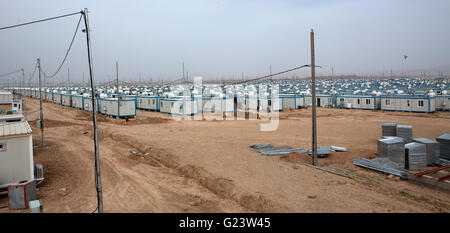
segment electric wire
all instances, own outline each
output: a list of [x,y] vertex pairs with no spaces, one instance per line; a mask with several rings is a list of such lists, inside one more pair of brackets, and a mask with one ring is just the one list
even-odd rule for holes
[[73,13],[64,15],[48,18],[37,20],[36,21],[32,21],[25,23],[14,25],[3,27],[0,28],[0,30],[3,30],[18,27],[27,25],[37,23],[51,20],[61,18],[70,16],[78,14],[82,14],[82,12],[75,12]]
[[[232,83],[230,84],[232,85],[245,83],[255,81],[262,79],[271,77],[275,76],[289,72],[299,69],[307,67],[311,67],[312,66],[308,64],[306,65],[299,66],[291,69],[286,70],[273,74],[266,75],[264,76],[251,79],[240,81]],[[318,65],[314,66],[317,67],[321,68],[321,66],[316,66]]]
[[0,75],[0,77],[2,77],[17,73],[21,71],[21,69],[8,73]]
[[45,77],[49,79],[55,77],[56,75],[61,69],[65,62],[72,47],[74,41],[76,37],[79,28],[80,22],[81,24],[82,15],[81,15],[77,24],[77,26],[73,36],[70,44],[67,51],[66,52],[65,56],[60,65],[56,71],[56,72],[51,75],[48,76],[44,74]]

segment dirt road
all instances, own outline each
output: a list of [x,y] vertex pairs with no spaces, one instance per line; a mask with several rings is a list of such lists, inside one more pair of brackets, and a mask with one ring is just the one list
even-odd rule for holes
[[[169,115],[138,110],[138,117],[127,122],[120,120],[99,116],[99,133],[103,191],[105,212],[450,212],[450,195],[425,188],[356,167],[351,163],[355,157],[376,157],[376,139],[381,138],[381,122],[390,122],[413,125],[415,137],[434,138],[450,130],[450,117],[449,112],[430,114],[399,113],[330,109],[318,109],[318,146],[346,146],[349,152],[333,153],[327,158],[319,160],[319,164],[332,166],[352,171],[369,178],[370,182],[350,179],[325,172],[296,163],[309,161],[308,155],[263,156],[248,147],[252,143],[269,143],[278,146],[310,147],[311,127],[310,110],[299,110],[280,113],[280,123],[277,131],[263,132],[259,130],[260,121],[173,121]],[[32,126],[35,149],[35,161],[44,165],[46,179],[39,189],[39,194],[43,201],[46,212],[93,212],[96,205],[96,194],[94,185],[93,150],[91,115],[83,111],[44,102],[45,132],[46,147],[40,149],[40,131],[36,127],[39,101],[27,98],[27,118]],[[0,208],[0,212],[11,211]],[[6,202],[1,197],[0,204]]]

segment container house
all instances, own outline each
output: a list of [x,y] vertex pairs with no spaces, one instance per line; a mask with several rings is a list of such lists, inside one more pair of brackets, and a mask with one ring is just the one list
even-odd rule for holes
[[165,99],[160,99],[160,112],[163,113],[167,113],[177,115],[193,115],[198,113],[199,106],[198,105],[198,100],[194,98],[190,97],[179,97],[175,98]]
[[136,101],[134,100],[129,100],[131,99],[125,100],[123,99],[119,100],[116,98],[107,98],[105,99],[102,98],[98,99],[98,108],[100,113],[108,116],[124,118],[135,117],[136,115]]
[[418,112],[422,112],[427,113],[435,112],[436,108],[435,101],[436,103],[436,98],[434,97],[423,96],[407,95],[392,95],[388,96],[380,96],[380,103],[381,101],[380,108],[381,110],[392,111]]
[[34,180],[33,144],[32,139],[32,131],[27,121],[17,121],[19,122],[0,123],[0,189],[4,188],[9,184],[10,184],[26,180]]
[[147,110],[158,111],[160,110],[159,103],[160,97],[156,96],[137,96],[136,103],[137,101],[137,108],[140,109]]
[[380,98],[375,96],[352,95],[337,95],[336,94],[334,104],[335,102],[335,107],[340,108],[358,109],[371,110],[376,110],[380,109]]

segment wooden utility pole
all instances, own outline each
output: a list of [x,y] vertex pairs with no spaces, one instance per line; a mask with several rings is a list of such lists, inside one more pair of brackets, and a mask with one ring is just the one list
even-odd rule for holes
[[314,37],[314,33],[312,29],[310,33],[311,53],[311,68],[312,88],[312,165],[316,165],[317,153],[317,138],[316,119],[316,95],[315,74],[315,68]]

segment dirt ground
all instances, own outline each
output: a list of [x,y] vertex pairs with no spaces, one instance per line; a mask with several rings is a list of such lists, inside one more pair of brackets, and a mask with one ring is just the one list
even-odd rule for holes
[[[281,112],[278,130],[266,132],[260,131],[261,120],[203,121],[184,120],[175,122],[170,115],[138,110],[136,119],[120,120],[99,115],[99,137],[104,205],[105,212],[450,212],[450,194],[413,184],[388,176],[357,167],[352,164],[353,159],[360,157],[376,158],[376,140],[381,137],[381,123],[388,122],[412,125],[414,136],[434,139],[441,134],[450,132],[450,112],[439,112],[431,114],[331,109],[318,109],[318,146],[345,146],[349,152],[333,152],[329,157],[318,160],[319,165],[338,168],[355,174],[355,178],[351,179],[319,170],[302,164],[311,160],[307,154],[292,154],[284,156],[262,156],[248,145],[269,143],[275,146],[290,146],[309,149],[311,142],[311,109],[305,109]],[[45,180],[39,187],[38,194],[43,202],[45,212],[94,212],[97,203],[94,182],[94,153],[91,113],[44,102],[45,146],[41,147],[40,130],[35,126],[39,115],[39,100],[26,98],[26,117],[33,129],[35,163],[43,163]],[[7,204],[7,198],[0,196],[0,206]],[[0,212],[19,212],[4,208],[0,208]]]

